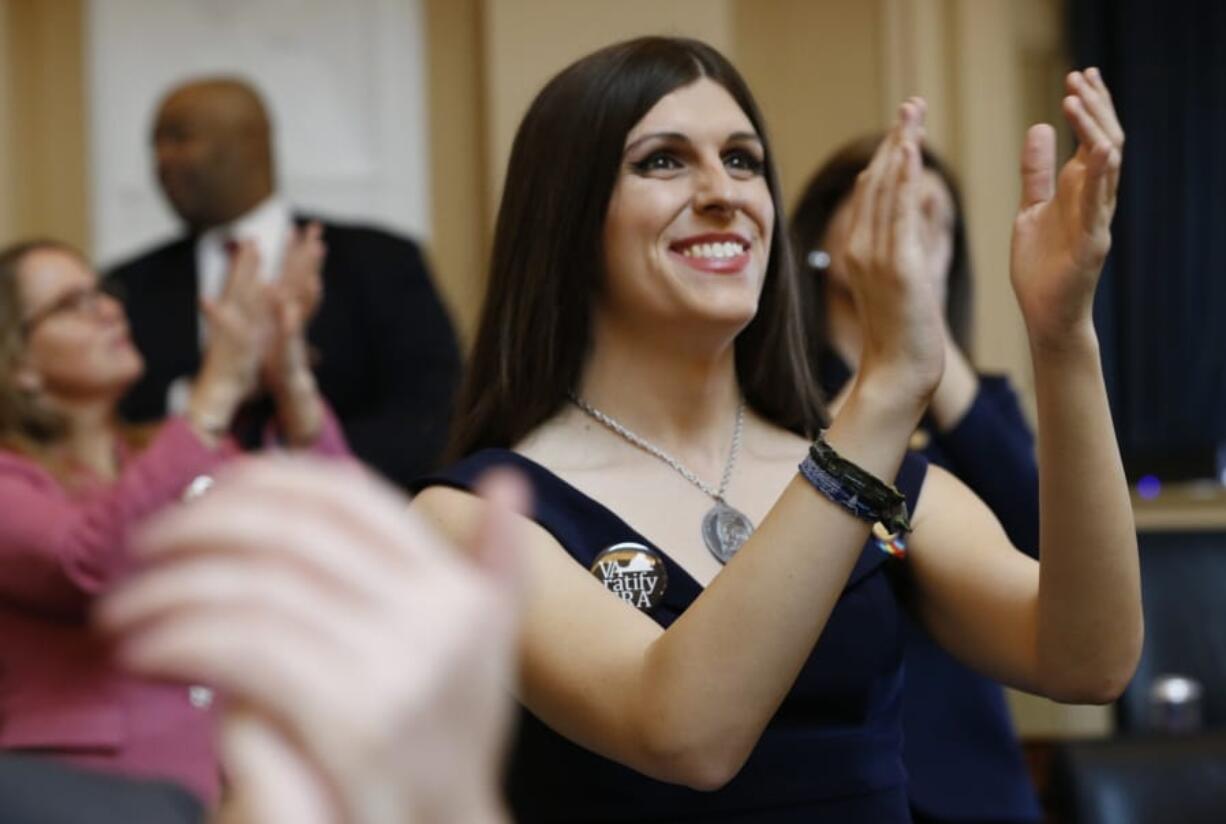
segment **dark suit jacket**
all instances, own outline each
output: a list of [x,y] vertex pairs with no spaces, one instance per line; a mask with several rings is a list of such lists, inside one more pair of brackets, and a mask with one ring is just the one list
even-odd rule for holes
[[[314,370],[322,392],[334,409],[354,453],[400,486],[431,469],[443,448],[460,364],[455,334],[414,242],[374,228],[324,223],[324,240],[327,250],[323,274],[324,298],[307,334],[319,359]],[[109,275],[122,283],[133,339],[146,360],[145,374],[124,400],[122,411],[130,421],[145,421],[164,417],[167,387],[180,376],[196,374],[201,364],[198,329],[195,237],[183,237],[117,267]]]
[[0,820],[8,824],[204,824],[204,809],[194,797],[174,784],[139,780],[78,769],[41,758],[0,755]]

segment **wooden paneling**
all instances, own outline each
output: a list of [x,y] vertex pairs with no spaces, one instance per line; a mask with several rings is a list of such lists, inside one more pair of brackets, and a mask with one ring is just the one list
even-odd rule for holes
[[478,0],[424,0],[427,50],[428,133],[430,146],[432,234],[429,251],[434,277],[450,309],[464,343],[471,342],[485,286],[486,264],[490,242],[487,214],[489,176],[486,164],[486,109],[483,85],[482,3]]
[[0,22],[0,42],[3,46],[0,101],[6,135],[0,143],[0,170],[4,171],[4,185],[0,187],[0,232],[6,240],[33,235],[49,235],[88,250],[89,244],[86,161],[87,143],[83,73],[83,18],[80,0],[5,0]]
[[739,0],[733,4],[733,49],[729,55],[747,79],[765,115],[779,168],[786,203],[789,208],[821,161],[847,139],[881,127],[885,96],[883,17],[879,3],[838,0]]

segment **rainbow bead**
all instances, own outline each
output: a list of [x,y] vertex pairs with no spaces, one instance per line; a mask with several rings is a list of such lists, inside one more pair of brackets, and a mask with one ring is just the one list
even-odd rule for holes
[[889,556],[899,559],[905,559],[907,552],[905,541],[901,533],[888,533],[881,522],[873,524],[872,533],[873,539],[878,548]]

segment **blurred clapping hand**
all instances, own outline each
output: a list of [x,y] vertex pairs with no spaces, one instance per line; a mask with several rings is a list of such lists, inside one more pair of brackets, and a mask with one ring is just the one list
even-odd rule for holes
[[262,384],[275,400],[280,426],[286,440],[293,445],[311,444],[318,437],[324,418],[323,404],[312,369],[312,359],[307,339],[307,329],[322,300],[322,267],[326,252],[320,224],[314,222],[296,231],[286,251],[280,277],[265,288],[271,316],[271,336],[261,367]]
[[507,523],[513,512],[526,509],[528,494],[520,478],[505,472],[486,479],[481,492],[495,503],[464,557],[406,509],[403,497],[356,468],[326,465],[303,458],[254,459],[221,476],[207,496],[155,518],[139,535],[134,548],[149,567],[102,602],[97,619],[117,641],[117,653],[126,665],[147,675],[211,684],[229,700],[221,747],[233,790],[220,815],[225,822],[360,823],[423,821],[495,822],[505,819],[498,791],[500,764],[511,714],[510,690],[519,603],[515,553]]

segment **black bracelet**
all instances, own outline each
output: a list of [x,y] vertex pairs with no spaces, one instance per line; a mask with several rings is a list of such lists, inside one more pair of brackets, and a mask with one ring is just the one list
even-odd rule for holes
[[908,533],[911,529],[905,497],[892,485],[882,481],[853,463],[843,458],[819,435],[799,468],[802,475],[821,493],[831,501],[845,508],[858,518],[874,524],[880,523],[889,534],[896,535]]

